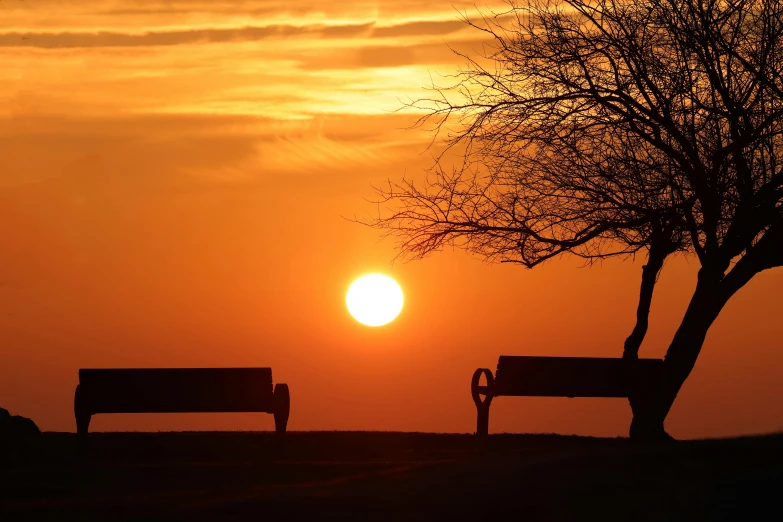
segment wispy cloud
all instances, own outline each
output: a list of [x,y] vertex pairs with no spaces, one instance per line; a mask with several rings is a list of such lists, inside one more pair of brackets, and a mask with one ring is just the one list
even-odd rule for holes
[[31,47],[48,49],[71,48],[120,47],[147,47],[213,43],[256,41],[265,39],[306,38],[314,39],[349,38],[368,35],[373,23],[360,24],[299,26],[287,25],[277,25],[220,29],[194,29],[174,31],[154,31],[137,34],[101,31],[96,33],[77,32],[49,33],[45,32],[31,33],[0,33],[0,47]]
[[0,32],[0,47],[28,47],[50,49],[71,48],[122,47],[145,47],[255,41],[271,39],[305,38],[317,40],[328,39],[422,37],[449,35],[467,29],[463,20],[439,20],[435,21],[415,21],[385,26],[370,22],[361,23],[296,25],[284,24],[223,28],[202,28],[178,30],[135,32],[119,32],[115,31],[81,32]]

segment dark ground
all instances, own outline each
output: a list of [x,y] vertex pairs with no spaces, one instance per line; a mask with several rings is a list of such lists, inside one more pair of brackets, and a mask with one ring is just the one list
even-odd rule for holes
[[94,433],[81,445],[74,434],[44,433],[37,442],[25,445],[4,441],[0,455],[0,520],[10,522],[18,520],[188,520],[314,520],[400,521],[421,520],[509,520],[554,522],[568,520],[633,521],[688,520],[783,520],[783,435],[683,442],[665,446],[638,446],[625,439],[604,439],[542,435],[493,435],[482,443],[468,435],[364,432],[291,432],[282,448],[271,433],[191,432],[185,433]]

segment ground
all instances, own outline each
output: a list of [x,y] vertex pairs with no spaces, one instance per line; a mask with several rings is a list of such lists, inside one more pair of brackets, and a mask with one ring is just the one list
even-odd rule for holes
[[493,435],[482,441],[469,435],[363,432],[292,432],[281,445],[272,433],[188,432],[184,433],[93,433],[83,442],[71,433],[45,433],[35,442],[3,441],[0,457],[0,520],[33,520],[189,520],[338,520],[345,521],[486,520],[561,521],[762,520],[779,511],[778,496],[783,487],[783,435],[681,442],[658,446],[636,445],[625,439],[606,439],[544,435]]

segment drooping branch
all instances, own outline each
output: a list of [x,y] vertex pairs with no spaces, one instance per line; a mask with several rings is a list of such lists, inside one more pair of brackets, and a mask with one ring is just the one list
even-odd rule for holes
[[[518,263],[530,268],[565,253],[570,253],[588,260],[635,253],[645,246],[647,231],[658,219],[655,213],[639,212],[635,203],[616,196],[597,184],[595,179],[586,179],[577,192],[560,190],[549,181],[522,189],[526,181],[497,176],[490,179],[458,172],[451,177],[440,171],[436,180],[425,183],[423,189],[408,180],[379,190],[381,205],[391,202],[403,204],[386,217],[381,215],[365,223],[383,230],[385,235],[397,238],[401,256],[408,259],[420,258],[449,245],[457,245],[493,261]],[[592,211],[583,204],[590,199],[603,202]],[[624,208],[624,212],[613,211],[613,207]]]

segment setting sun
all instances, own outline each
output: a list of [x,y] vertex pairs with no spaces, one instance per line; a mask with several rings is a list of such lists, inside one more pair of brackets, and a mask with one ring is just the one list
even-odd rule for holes
[[370,274],[361,277],[352,283],[346,295],[346,305],[351,315],[359,322],[368,326],[381,326],[389,323],[397,317],[403,306],[403,296],[402,289],[394,280],[387,276],[379,274]]

